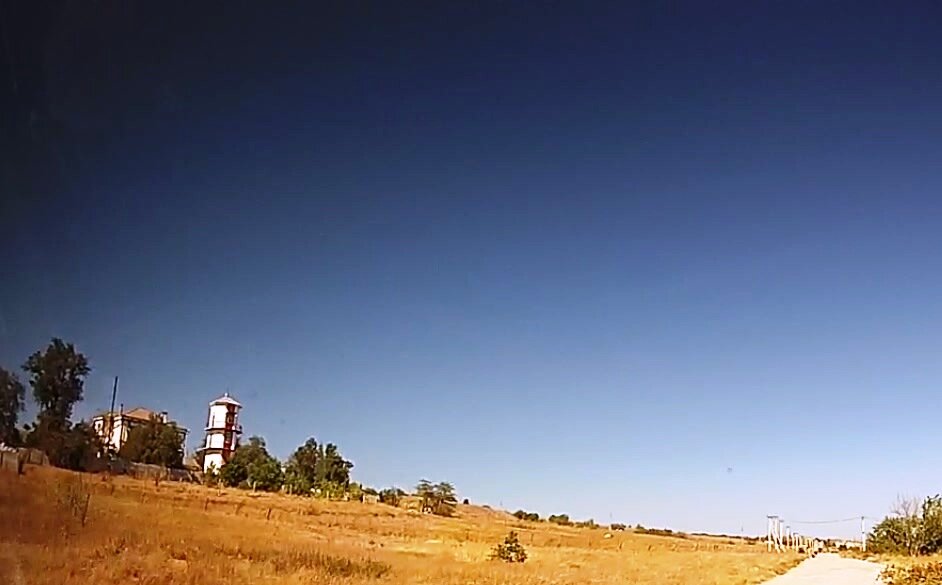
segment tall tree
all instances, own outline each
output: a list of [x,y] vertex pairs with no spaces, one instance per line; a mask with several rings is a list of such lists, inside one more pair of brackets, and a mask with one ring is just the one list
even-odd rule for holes
[[75,469],[85,469],[91,459],[89,454],[99,451],[101,447],[94,432],[82,423],[72,426],[71,417],[74,404],[82,399],[85,378],[91,370],[84,355],[76,351],[73,345],[54,337],[44,351],[37,351],[27,359],[22,368],[28,373],[33,396],[40,408],[36,423],[26,437],[27,445],[43,449],[54,465]]
[[296,449],[287,462],[285,471],[287,488],[293,493],[304,494],[309,494],[316,489],[329,496],[342,495],[350,484],[350,471],[353,467],[353,463],[344,459],[340,453],[338,447],[331,443],[319,445],[315,438],[309,438],[305,443]]
[[182,468],[184,451],[183,444],[183,433],[173,424],[166,423],[153,415],[147,423],[134,427],[130,431],[127,439],[121,447],[119,455],[131,461],[175,468]]
[[54,337],[44,352],[37,351],[28,358],[23,368],[29,375],[29,382],[35,399],[40,408],[39,419],[46,421],[50,428],[64,430],[68,428],[74,404],[83,398],[84,381],[90,370],[86,357],[75,350],[74,345]]
[[16,427],[18,420],[19,413],[24,409],[25,389],[15,374],[0,367],[0,443],[5,443],[9,445],[18,445],[20,441],[20,434]]
[[240,446],[235,450],[231,459],[220,469],[220,479],[226,486],[256,489],[266,491],[276,491],[281,488],[284,480],[283,470],[279,461],[268,453],[264,439],[257,436],[249,437],[248,443]]

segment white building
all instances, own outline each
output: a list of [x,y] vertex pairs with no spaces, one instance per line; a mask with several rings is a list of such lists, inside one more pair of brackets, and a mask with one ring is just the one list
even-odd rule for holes
[[137,407],[124,412],[122,405],[120,412],[111,412],[107,411],[99,413],[91,418],[92,427],[101,439],[103,444],[107,448],[117,452],[125,442],[132,428],[146,423],[155,418],[165,424],[173,424],[182,433],[184,442],[187,433],[186,429],[169,420],[167,412],[156,412],[145,408]]
[[226,393],[210,403],[206,429],[205,444],[199,449],[203,455],[203,471],[208,472],[211,468],[218,470],[231,458],[232,454],[238,446],[242,429],[238,421],[239,411],[242,405]]

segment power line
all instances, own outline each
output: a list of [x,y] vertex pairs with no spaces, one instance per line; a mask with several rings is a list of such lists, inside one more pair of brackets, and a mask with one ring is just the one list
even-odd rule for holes
[[790,523],[795,524],[833,524],[860,520],[862,516],[856,516],[851,518],[832,520],[803,521],[794,520],[790,520]]
[[853,521],[857,521],[863,518],[870,521],[877,522],[882,520],[879,518],[864,516],[856,516],[851,518],[832,520],[819,520],[811,521],[789,520],[793,524],[833,524]]

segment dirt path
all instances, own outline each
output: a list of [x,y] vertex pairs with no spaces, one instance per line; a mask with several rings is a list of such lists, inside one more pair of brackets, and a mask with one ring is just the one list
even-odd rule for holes
[[808,559],[792,570],[767,582],[766,585],[872,585],[880,583],[879,576],[883,566],[875,563],[852,559],[846,559],[834,554],[821,554],[816,557]]

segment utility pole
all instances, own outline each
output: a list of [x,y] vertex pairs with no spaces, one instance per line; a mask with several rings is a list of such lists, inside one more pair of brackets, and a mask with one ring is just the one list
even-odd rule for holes
[[861,515],[861,535],[862,549],[865,553],[867,549],[867,536],[865,526],[865,517]]
[[118,376],[115,376],[114,380],[112,397],[110,406],[108,430],[107,438],[105,442],[106,448],[111,446],[114,426],[114,411],[117,391],[118,383]]
[[771,553],[772,549],[773,535],[774,517],[773,515],[767,515],[767,552]]

